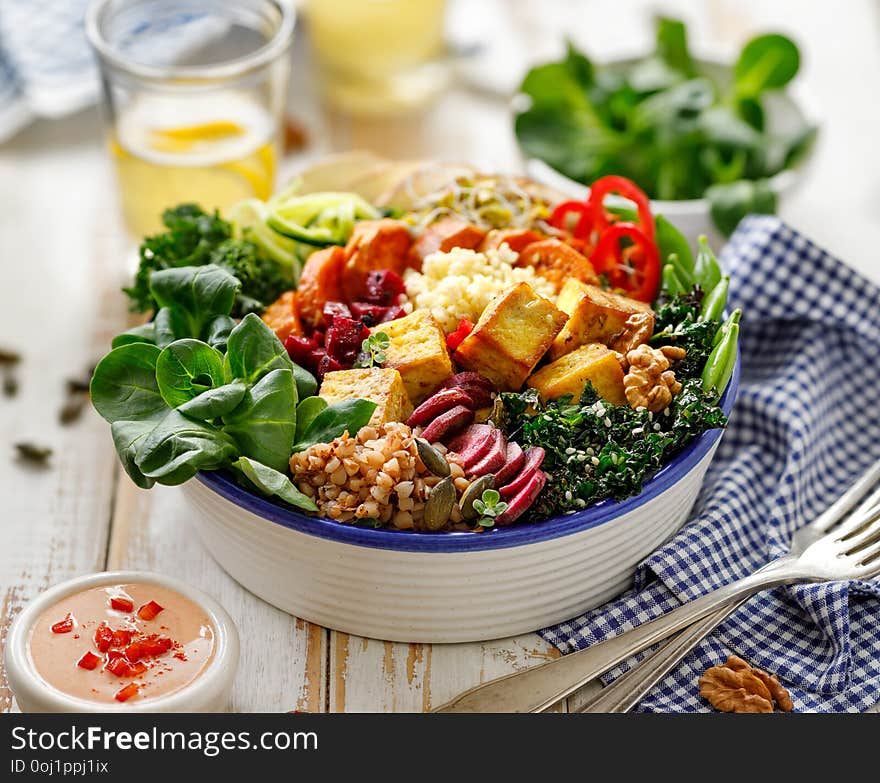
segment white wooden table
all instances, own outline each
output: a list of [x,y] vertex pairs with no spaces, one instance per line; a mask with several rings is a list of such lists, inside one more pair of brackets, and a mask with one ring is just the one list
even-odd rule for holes
[[[215,564],[197,538],[175,488],[135,489],[119,469],[105,422],[89,409],[75,425],[61,426],[56,415],[64,397],[64,378],[81,375],[126,323],[126,303],[118,291],[129,275],[133,246],[119,224],[114,186],[93,112],[62,121],[36,124],[0,150],[0,346],[21,350],[20,389],[15,398],[0,397],[0,503],[4,532],[0,549],[0,646],[15,615],[37,592],[72,575],[103,569],[142,568],[177,574],[217,597],[238,621],[244,651],[232,703],[236,711],[422,711],[439,704],[472,685],[556,657],[558,653],[535,634],[486,643],[455,645],[398,644],[360,638],[325,629],[277,611],[240,587]],[[878,282],[875,254],[880,244],[880,175],[875,143],[880,133],[880,108],[876,101],[880,63],[880,7],[871,0],[852,0],[834,11],[827,2],[718,0],[704,3],[662,3],[692,20],[693,34],[736,44],[755,29],[778,28],[794,34],[804,49],[803,84],[814,95],[825,120],[811,180],[782,208],[784,218]],[[387,122],[353,121],[323,113],[298,68],[290,111],[307,123],[313,144],[309,154],[363,146],[389,156],[467,159],[487,167],[510,170],[520,166],[504,103],[458,86],[422,116]],[[550,54],[566,32],[598,56],[641,44],[650,36],[643,3],[592,2],[510,3],[522,16],[511,33],[524,62]],[[18,440],[42,441],[56,449],[47,470],[33,469],[15,460],[11,445]],[[0,711],[15,710],[14,699],[0,669]]]

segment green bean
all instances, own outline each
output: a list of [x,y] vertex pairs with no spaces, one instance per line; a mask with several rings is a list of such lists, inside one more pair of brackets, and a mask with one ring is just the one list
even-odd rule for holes
[[726,322],[719,327],[714,336],[713,341],[713,347],[717,346],[726,334],[727,330],[734,324],[739,324],[742,313],[742,309],[736,309],[728,318]]
[[680,293],[683,293],[689,290],[679,278],[674,264],[668,263],[663,267],[662,276],[662,283],[661,287],[664,293],[670,296],[674,296]]
[[721,280],[704,298],[702,303],[700,316],[699,320],[705,321],[714,320],[718,320],[722,317],[727,300],[730,276],[724,275]]
[[669,256],[674,253],[677,257],[679,263],[675,265],[678,275],[682,282],[686,283],[688,291],[693,286],[694,280],[693,272],[694,268],[694,259],[688,241],[680,231],[662,215],[658,215],[655,219],[656,241],[661,258],[665,263],[669,263]]
[[694,279],[701,287],[705,295],[709,294],[720,281],[722,274],[720,266],[711,248],[710,249],[706,235],[700,235],[698,239],[698,251],[694,269]]
[[705,392],[714,392],[716,399],[721,396],[730,379],[736,362],[738,347],[739,323],[732,323],[727,330],[726,334],[712,352],[708,358],[702,374],[702,385]]

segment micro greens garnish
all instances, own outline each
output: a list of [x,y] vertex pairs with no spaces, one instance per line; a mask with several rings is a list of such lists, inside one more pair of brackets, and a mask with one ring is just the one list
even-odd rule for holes
[[368,368],[381,366],[386,360],[385,350],[389,349],[390,343],[390,338],[385,332],[377,332],[363,340],[357,363],[354,366],[358,368]]
[[502,500],[499,492],[493,489],[487,489],[482,494],[481,498],[474,501],[473,506],[476,511],[481,515],[478,520],[477,524],[485,528],[493,527],[497,516],[501,515],[508,508],[508,504]]

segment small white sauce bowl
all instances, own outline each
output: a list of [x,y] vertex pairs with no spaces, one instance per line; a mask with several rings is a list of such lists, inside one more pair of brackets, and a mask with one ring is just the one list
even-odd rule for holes
[[[26,606],[13,623],[7,636],[4,662],[8,680],[22,713],[82,713],[225,712],[228,707],[239,658],[239,635],[233,620],[220,604],[202,592],[177,579],[156,573],[137,571],[109,571],[79,576],[54,586],[39,595]],[[155,584],[177,592],[194,602],[203,609],[209,618],[215,634],[213,657],[204,671],[190,683],[178,690],[163,696],[118,704],[93,701],[70,696],[49,683],[36,671],[29,650],[30,630],[45,611],[66,597],[84,590],[106,584],[138,583]]]

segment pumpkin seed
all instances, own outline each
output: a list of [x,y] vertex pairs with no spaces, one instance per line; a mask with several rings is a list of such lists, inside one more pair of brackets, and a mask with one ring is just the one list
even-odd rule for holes
[[438,531],[444,528],[449,520],[454,505],[456,501],[456,492],[452,477],[448,476],[435,485],[429,496],[424,509],[424,525],[430,531]]
[[459,504],[463,520],[467,522],[474,522],[480,515],[474,508],[474,501],[481,498],[484,491],[488,489],[493,489],[495,484],[495,478],[494,474],[485,474],[472,482],[468,487],[463,494]]
[[28,461],[32,463],[44,465],[53,452],[52,448],[40,445],[30,442],[19,442],[14,444],[21,459]]
[[415,438],[419,457],[427,469],[433,474],[440,477],[449,477],[451,472],[448,462],[440,453],[440,452],[424,439],[420,438]]

